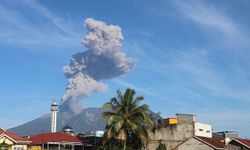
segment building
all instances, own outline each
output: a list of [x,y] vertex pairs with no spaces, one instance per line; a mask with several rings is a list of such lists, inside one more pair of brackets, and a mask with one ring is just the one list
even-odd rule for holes
[[220,137],[224,138],[226,144],[227,144],[234,138],[238,138],[239,136],[238,131],[234,130],[227,130],[225,131],[215,132],[214,134],[218,135],[216,136],[222,136]]
[[191,138],[190,138],[182,143],[181,143],[171,150],[225,150],[225,146],[224,139],[220,137],[203,137],[195,136]]
[[250,140],[246,139],[239,138],[235,138],[233,139],[229,142],[227,146],[228,150],[250,150]]
[[194,130],[195,130],[194,132],[195,136],[207,137],[212,138],[212,126],[207,124],[196,122],[195,123]]
[[31,141],[28,140],[22,137],[7,131],[8,130],[6,130],[2,128],[0,128],[0,143],[5,143],[8,150],[26,150],[28,149],[28,145]]
[[150,129],[149,134],[150,140],[147,145],[146,149],[150,150],[154,150],[158,147],[159,143],[165,144],[167,148],[167,149],[171,149],[178,145],[179,144],[194,136],[194,129],[195,117],[194,115],[186,114],[176,114],[176,118],[165,119],[162,121],[158,121],[159,123],[156,128],[152,131]]
[[169,118],[161,120],[158,121],[158,124],[154,130],[149,132],[150,141],[148,142],[147,147],[146,149],[150,150],[154,150],[158,147],[159,143],[165,144],[167,148],[168,149],[172,149],[184,142],[197,136],[211,138],[212,136],[212,126],[207,124],[199,123],[196,122],[196,118],[194,115],[188,114],[176,114],[176,118]]
[[76,137],[66,133],[62,132],[56,132],[52,133],[46,133],[33,136],[29,136],[31,137],[27,138],[31,141],[30,146],[30,150],[42,150],[40,149],[47,150],[81,150],[83,149],[83,145],[81,141]]

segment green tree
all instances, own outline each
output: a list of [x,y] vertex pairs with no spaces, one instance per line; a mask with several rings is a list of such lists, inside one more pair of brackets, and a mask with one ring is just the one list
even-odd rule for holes
[[166,146],[167,145],[160,143],[157,148],[156,150],[166,150]]
[[141,96],[136,96],[136,94],[135,90],[128,88],[126,90],[124,94],[123,95],[119,89],[117,92],[117,96],[110,99],[111,100],[103,105],[103,109],[106,111],[102,113],[102,118],[103,118],[107,119],[107,123],[106,130],[105,130],[103,143],[105,144],[111,140],[112,139],[116,139],[120,141],[121,141],[124,150],[125,150],[128,143],[133,138],[138,138],[139,139],[141,143],[149,139],[148,133],[147,129],[153,125],[153,122],[149,113],[149,108],[147,104],[139,105],[139,104],[144,98]]
[[9,148],[9,146],[6,142],[5,144],[5,140],[1,143],[0,144],[0,150],[5,150]]

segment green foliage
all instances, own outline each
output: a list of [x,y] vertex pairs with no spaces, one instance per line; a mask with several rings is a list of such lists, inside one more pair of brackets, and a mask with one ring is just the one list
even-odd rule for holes
[[120,150],[122,146],[121,142],[116,139],[113,138],[111,139],[106,143],[105,144],[101,143],[99,143],[92,149],[97,150]]
[[166,146],[167,145],[160,143],[157,148],[156,150],[166,150]]
[[106,131],[105,129],[103,144],[107,145],[113,140],[117,140],[118,147],[122,145],[125,150],[130,148],[135,149],[139,149],[143,146],[143,142],[149,139],[148,133],[148,129],[154,124],[149,113],[149,108],[147,104],[139,105],[139,104],[144,98],[140,96],[135,97],[136,93],[133,89],[127,89],[123,95],[119,89],[117,92],[117,96],[110,99],[111,100],[103,105],[103,109],[107,111],[102,113],[102,118],[107,119]]
[[[107,143],[104,144],[100,143],[99,143],[92,149],[96,150],[121,150],[123,146],[123,145],[122,141],[115,138],[110,139]],[[134,134],[130,134],[128,139],[127,142],[126,150],[141,150],[141,149],[143,145],[142,141],[135,135]]]
[[1,143],[0,144],[0,150],[4,150],[9,148],[9,146],[6,142],[5,144],[5,140]]

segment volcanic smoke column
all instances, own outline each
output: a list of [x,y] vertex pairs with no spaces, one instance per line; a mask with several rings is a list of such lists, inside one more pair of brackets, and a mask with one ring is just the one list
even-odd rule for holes
[[63,67],[64,72],[67,79],[67,86],[64,94],[61,99],[62,103],[60,107],[60,111],[68,115],[72,115],[76,114],[80,112],[82,108],[79,102],[81,98],[91,95],[92,92],[103,92],[107,89],[107,85],[100,81],[106,79],[111,79],[117,77],[125,75],[131,70],[135,64],[134,60],[126,57],[125,53],[120,51],[121,43],[123,38],[120,26],[108,25],[103,22],[95,20],[91,18],[87,18],[85,21],[85,27],[87,28],[87,32],[82,42],[87,49],[86,51],[77,53],[73,55],[71,59],[70,64]]

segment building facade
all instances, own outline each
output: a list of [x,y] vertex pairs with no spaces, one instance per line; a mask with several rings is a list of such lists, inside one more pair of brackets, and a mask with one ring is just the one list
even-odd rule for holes
[[170,121],[174,119],[172,117],[169,122],[167,118],[165,122],[160,122],[156,129],[152,131],[150,129],[149,134],[150,140],[147,144],[147,145],[146,149],[150,150],[154,150],[158,147],[159,143],[165,144],[166,148],[169,150],[169,149],[173,149],[175,147],[179,144],[194,136],[194,126],[195,120],[196,120],[194,115],[184,114],[177,114],[176,117],[177,115],[176,121]]
[[[186,144],[187,145],[193,145],[190,143],[197,143],[197,147],[202,142],[192,137],[201,137],[212,138],[212,126],[207,124],[196,122],[196,118],[194,115],[186,114],[176,114],[176,118],[169,118],[162,120],[159,121],[157,126],[154,131],[149,131],[149,134],[150,140],[147,144],[147,145],[146,149],[150,150],[154,150],[158,147],[159,143],[161,143],[165,145],[168,150],[171,150],[177,146],[183,143],[185,143],[179,147],[181,149],[186,149],[182,147]],[[202,144],[201,147],[207,147],[207,149],[211,149],[212,148],[207,145]],[[199,147],[196,148],[199,149]]]
[[207,124],[196,122],[195,123],[195,127],[194,125],[195,129],[194,127],[195,133],[194,132],[195,136],[199,136],[212,138],[212,126]]

